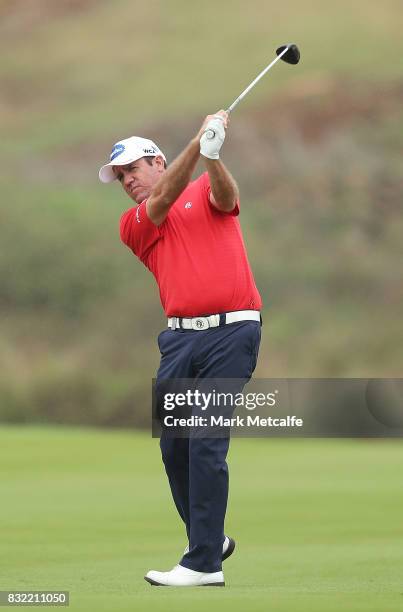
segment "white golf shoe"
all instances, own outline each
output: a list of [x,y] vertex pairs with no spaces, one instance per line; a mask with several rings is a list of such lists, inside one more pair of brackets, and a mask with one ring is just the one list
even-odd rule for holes
[[198,572],[187,568],[177,564],[171,571],[165,572],[161,572],[152,570],[147,573],[145,577],[145,580],[154,586],[190,586],[225,586],[223,571],[211,573]]
[[[235,547],[235,540],[229,537],[225,536],[225,539],[223,544],[222,557],[222,561],[226,560],[234,551]],[[187,546],[184,551],[184,555],[188,553],[189,551],[189,546]]]

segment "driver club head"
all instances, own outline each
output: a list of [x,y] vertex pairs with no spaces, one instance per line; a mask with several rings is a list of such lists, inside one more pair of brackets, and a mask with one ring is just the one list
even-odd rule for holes
[[281,46],[275,51],[278,56],[287,46],[288,48],[287,52],[280,58],[284,61],[290,64],[298,64],[300,57],[300,53],[298,47],[294,44],[291,43]]

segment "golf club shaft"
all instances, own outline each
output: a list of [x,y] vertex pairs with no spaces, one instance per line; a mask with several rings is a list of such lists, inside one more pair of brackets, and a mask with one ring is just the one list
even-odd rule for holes
[[[272,67],[275,63],[281,59],[284,54],[288,51],[289,47],[287,46],[266,68],[262,71],[234,101],[229,107],[226,112],[230,113],[247,94],[258,82]],[[206,138],[210,139],[214,138],[216,132],[212,129],[206,130]]]
[[236,99],[229,107],[226,112],[230,113],[246,95],[258,82],[272,67],[275,63],[281,59],[284,54],[288,51],[288,47],[285,47],[285,49],[265,68],[248,86]]

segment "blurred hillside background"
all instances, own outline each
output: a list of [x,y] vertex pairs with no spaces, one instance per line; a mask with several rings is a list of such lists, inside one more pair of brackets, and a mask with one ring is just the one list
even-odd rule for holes
[[155,339],[165,322],[153,277],[119,241],[119,217],[131,204],[117,185],[103,186],[96,175],[115,141],[134,133],[155,139],[171,161],[197,130],[205,115],[229,104],[274,55],[275,47],[291,40],[300,46],[302,59],[298,67],[278,64],[234,112],[222,157],[239,182],[242,204],[241,221],[252,265],[264,302],[264,335],[256,377],[398,377],[402,374],[403,236],[402,198],[403,154],[403,16],[401,0],[276,2],[153,0],[1,0],[0,4],[1,238],[0,279],[1,328],[0,339],[0,420],[13,422],[40,421],[144,426],[149,421],[151,380],[160,361]]

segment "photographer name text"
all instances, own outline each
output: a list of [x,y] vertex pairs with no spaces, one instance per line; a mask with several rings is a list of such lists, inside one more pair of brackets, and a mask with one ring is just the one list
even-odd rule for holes
[[165,427],[256,427],[303,427],[303,419],[299,418],[294,415],[288,415],[285,417],[262,417],[254,415],[247,415],[246,417],[236,416],[229,418],[218,416],[210,415],[210,417],[192,416],[185,418],[176,418],[171,415],[166,415],[163,420]]

